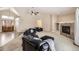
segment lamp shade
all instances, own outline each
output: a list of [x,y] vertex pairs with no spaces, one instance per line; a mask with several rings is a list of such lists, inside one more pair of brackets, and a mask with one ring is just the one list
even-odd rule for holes
[[37,27],[41,27],[42,29],[42,20],[37,20]]

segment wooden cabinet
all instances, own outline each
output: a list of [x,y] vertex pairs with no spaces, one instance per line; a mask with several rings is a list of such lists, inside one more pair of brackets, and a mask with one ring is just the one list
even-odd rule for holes
[[3,32],[10,32],[14,31],[14,22],[11,20],[3,20],[2,31]]
[[14,26],[8,26],[10,27],[2,26],[2,32],[10,32],[14,31]]

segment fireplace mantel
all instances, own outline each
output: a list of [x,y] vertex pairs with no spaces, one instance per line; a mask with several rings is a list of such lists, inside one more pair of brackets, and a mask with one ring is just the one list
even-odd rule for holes
[[67,21],[63,22],[55,22],[57,23],[61,23],[59,24],[64,23],[76,23],[73,21]]

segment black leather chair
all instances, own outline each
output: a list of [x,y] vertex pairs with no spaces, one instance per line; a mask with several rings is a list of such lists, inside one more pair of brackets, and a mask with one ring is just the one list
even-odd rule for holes
[[[22,41],[23,51],[37,51],[38,50],[38,46],[41,41],[41,39],[40,41],[38,35],[36,35],[36,30],[33,28],[29,28],[31,29],[26,30],[23,35],[22,39],[23,43]],[[37,39],[38,39],[38,40],[37,41]]]

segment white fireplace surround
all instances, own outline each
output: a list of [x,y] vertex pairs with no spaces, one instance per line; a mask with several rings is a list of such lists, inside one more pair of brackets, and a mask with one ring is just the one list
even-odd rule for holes
[[[60,34],[65,36],[74,40],[74,23],[64,23],[60,24],[60,28],[59,26],[60,30],[59,29],[60,33]],[[70,28],[70,34],[64,33],[62,31],[62,26],[69,26]]]

